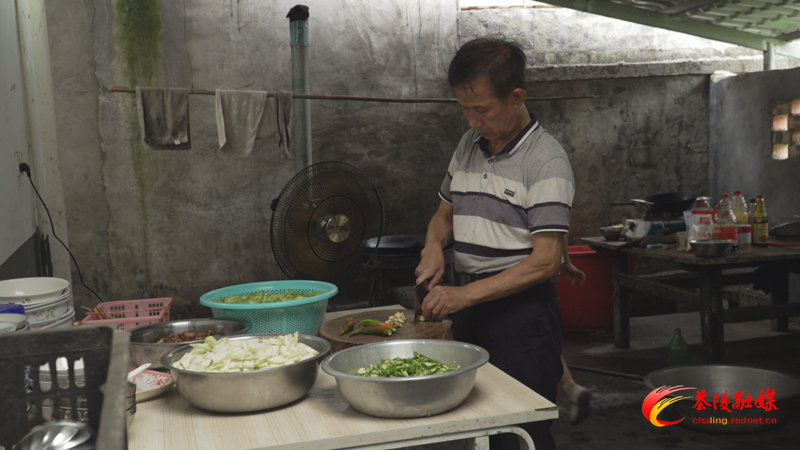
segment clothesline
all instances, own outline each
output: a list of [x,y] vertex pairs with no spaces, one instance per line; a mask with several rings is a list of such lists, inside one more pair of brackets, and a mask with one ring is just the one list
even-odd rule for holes
[[[299,99],[328,100],[363,101],[395,103],[455,103],[457,99],[433,98],[407,99],[399,98],[366,97],[362,96],[326,95],[300,94],[294,94],[292,98]],[[583,95],[579,96],[563,96],[541,97],[528,97],[525,101],[544,101],[563,100],[586,99],[596,99],[595,95]],[[133,88],[109,86],[108,92],[134,93],[137,91]],[[215,95],[215,91],[210,90],[190,89],[188,94],[201,95]],[[268,97],[274,97],[275,93],[269,92]]]

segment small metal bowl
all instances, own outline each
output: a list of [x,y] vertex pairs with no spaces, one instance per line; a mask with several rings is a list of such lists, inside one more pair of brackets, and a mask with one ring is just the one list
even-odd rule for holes
[[[330,344],[324,339],[315,336],[300,334],[297,340],[320,352],[316,356],[291,365],[244,372],[221,373],[189,371],[175,368],[172,364],[192,349],[188,344],[166,354],[160,359],[163,367],[170,369],[180,394],[193,406],[212,412],[238,413],[259,411],[279,407],[297,400],[306,395],[316,381],[320,361],[330,349]],[[285,334],[272,333],[232,337],[230,340],[279,337]]]
[[239,335],[247,332],[251,327],[243,322],[233,320],[204,318],[206,319],[192,319],[157,323],[138,327],[129,330],[131,361],[137,367],[146,363],[151,363],[150,369],[162,368],[160,360],[163,355],[175,349],[191,343],[200,343],[200,340],[177,343],[169,343],[155,344],[158,340],[173,334],[180,334],[187,331],[194,331],[201,333],[212,331],[223,336]]
[[616,241],[620,240],[621,234],[624,228],[619,226],[615,227],[609,227],[601,227],[600,230],[603,237],[608,241]]
[[[339,391],[354,409],[370,416],[390,418],[404,418],[423,417],[441,413],[455,408],[465,400],[473,388],[478,369],[488,361],[489,355],[485,349],[468,343],[444,340],[397,340],[362,345],[337,352],[327,358],[321,365],[322,370],[336,378]],[[398,377],[386,378],[364,377],[355,374],[358,369],[387,359],[413,357],[415,351],[442,363],[461,366],[456,370],[436,375],[402,378]]]
[[690,244],[693,253],[699,258],[721,258],[729,254],[733,249],[736,242],[732,240],[691,240]]

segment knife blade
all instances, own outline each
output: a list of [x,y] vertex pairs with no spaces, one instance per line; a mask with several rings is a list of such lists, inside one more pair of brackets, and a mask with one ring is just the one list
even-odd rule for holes
[[428,280],[424,280],[415,286],[414,291],[414,322],[423,322],[427,320],[422,314],[422,305],[423,301],[429,290],[428,288],[429,286]]

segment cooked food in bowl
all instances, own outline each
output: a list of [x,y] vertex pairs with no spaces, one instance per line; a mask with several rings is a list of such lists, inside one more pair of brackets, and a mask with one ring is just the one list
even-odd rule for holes
[[194,330],[190,330],[179,334],[170,334],[167,336],[162,338],[155,342],[156,344],[167,343],[176,343],[203,340],[208,337],[217,338],[221,336],[220,334],[210,331],[198,333]]
[[146,363],[150,363],[152,369],[161,368],[160,360],[161,356],[188,343],[202,343],[204,338],[198,338],[190,341],[168,342],[158,342],[171,336],[191,336],[193,332],[196,335],[200,333],[205,334],[210,332],[221,337],[238,335],[248,332],[251,326],[241,321],[224,319],[211,319],[205,318],[163,322],[142,326],[129,330],[131,359],[134,365],[139,366]]

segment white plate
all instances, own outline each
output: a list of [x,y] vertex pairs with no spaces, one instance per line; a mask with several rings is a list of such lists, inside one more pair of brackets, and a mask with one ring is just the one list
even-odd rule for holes
[[54,300],[64,294],[69,285],[69,281],[63,279],[50,277],[32,277],[26,278],[11,279],[0,281],[0,301],[5,302],[13,302],[19,304],[23,304]]
[[57,317],[43,322],[31,323],[32,329],[36,330],[41,329],[45,329],[60,328],[64,327],[72,326],[71,322],[75,315],[75,310],[70,306],[67,311],[61,315]]
[[163,394],[171,388],[174,383],[174,379],[171,374],[153,370],[145,370],[132,380],[136,385],[136,401],[137,403],[155,398]]
[[38,325],[44,322],[49,322],[67,313],[71,305],[70,305],[72,298],[69,294],[67,296],[56,301],[39,304],[35,304],[30,306],[25,306],[25,313],[29,316],[29,320],[33,326]]

